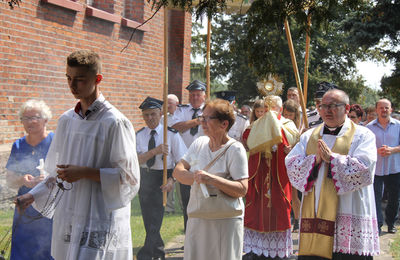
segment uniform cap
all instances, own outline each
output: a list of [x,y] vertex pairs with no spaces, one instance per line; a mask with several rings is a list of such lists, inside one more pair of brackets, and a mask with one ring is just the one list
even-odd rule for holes
[[141,103],[142,104],[138,107],[142,110],[158,108],[161,109],[162,105],[163,105],[163,101],[150,97],[148,97]]
[[231,102],[235,100],[236,92],[237,91],[219,91],[214,93],[215,94],[217,98],[223,99],[228,101]]
[[317,89],[315,93],[315,98],[322,98],[325,93],[329,90],[334,89],[338,89],[338,88],[335,84],[324,81],[317,84]]
[[190,91],[197,90],[206,91],[206,85],[202,82],[198,80],[195,80],[189,84],[186,88],[186,89]]

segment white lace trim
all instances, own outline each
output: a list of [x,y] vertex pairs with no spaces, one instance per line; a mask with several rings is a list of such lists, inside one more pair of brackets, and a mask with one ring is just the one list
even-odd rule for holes
[[285,231],[281,232],[276,232],[262,233],[258,232],[245,228],[244,231],[244,242],[243,249],[245,253],[253,252],[258,255],[262,254],[267,257],[279,257],[281,258],[288,257],[293,254],[293,245],[291,233],[291,229],[290,228]]
[[311,155],[307,156],[298,155],[293,157],[288,161],[286,165],[289,178],[292,185],[294,187],[298,190],[302,192],[305,192],[305,188],[307,185],[307,180],[309,176],[310,175],[315,163],[315,155]]
[[372,183],[372,175],[367,167],[361,163],[356,159],[349,156],[334,154],[331,163],[332,168],[331,169],[332,176],[335,184],[336,189],[339,195],[356,190]]
[[375,218],[359,216],[349,215],[341,215],[343,214],[337,216],[336,221],[334,247],[333,251],[339,253],[363,255],[378,255],[380,251],[379,242],[379,236],[377,222]]

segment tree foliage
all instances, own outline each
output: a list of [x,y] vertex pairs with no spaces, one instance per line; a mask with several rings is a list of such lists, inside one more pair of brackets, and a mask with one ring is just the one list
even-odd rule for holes
[[374,3],[348,17],[345,22],[345,30],[349,32],[349,40],[364,50],[372,50],[379,54],[381,58],[395,62],[395,68],[390,76],[384,76],[381,80],[381,90],[380,95],[390,99],[394,105],[400,104],[400,93],[399,89],[400,83],[400,51],[398,47],[400,39],[400,20],[398,17],[400,10],[400,0],[382,0],[374,2]]
[[[356,103],[363,99],[359,96],[365,91],[364,82],[356,73],[354,62],[358,59],[390,57],[400,57],[396,51],[386,49],[383,53],[369,47],[386,37],[390,38],[393,44],[397,39],[400,20],[396,18],[399,11],[399,0],[366,1],[360,0],[254,0],[247,16],[243,19],[236,15],[232,21],[224,22],[224,18],[219,19],[217,14],[223,12],[229,0],[204,0],[200,1],[184,0],[147,0],[155,6],[177,6],[189,11],[195,12],[197,18],[204,14],[218,20],[216,28],[213,33],[212,64],[212,75],[226,79],[231,89],[244,89],[243,98],[255,93],[255,81],[271,72],[278,74],[287,86],[294,86],[294,78],[290,61],[283,24],[286,19],[290,21],[297,59],[301,75],[303,75],[303,65],[305,33],[311,34],[310,72],[308,100],[311,100],[316,81],[325,80],[334,82],[350,94],[351,99]],[[312,26],[310,31],[307,26],[307,19],[309,15],[312,19]],[[231,32],[224,34],[224,30]]]
[[[226,80],[229,88],[238,91],[237,99],[242,102],[257,95],[256,83],[270,73],[277,74],[286,87],[296,86],[288,45],[284,30],[268,24],[257,18],[257,14],[250,12],[246,16],[235,15],[231,16],[219,15],[214,17],[211,46],[211,74],[212,78],[218,77]],[[355,64],[356,60],[373,54],[360,50],[347,41],[348,37],[343,31],[341,20],[346,13],[337,14],[338,19],[319,29],[314,29],[311,33],[311,43],[308,98],[309,104],[313,101],[316,83],[322,81],[330,81],[338,85],[350,95],[352,102],[363,102],[361,93],[365,92],[365,87],[362,78],[356,74]],[[294,19],[290,19],[291,31],[301,77],[303,77],[304,67],[305,36],[302,26],[296,23]]]
[[[400,61],[399,51],[392,48],[398,45],[399,41],[400,19],[397,18],[400,11],[400,0],[382,0],[364,6],[364,7],[348,16],[344,23],[344,29],[349,32],[349,39],[356,45],[366,49],[373,47],[374,48],[380,48],[381,53],[390,58],[394,58]],[[378,44],[385,40],[385,42],[382,49]]]
[[381,96],[391,100],[393,108],[399,109],[400,105],[400,62],[396,62],[395,69],[392,75],[382,77],[381,82],[381,86],[382,90],[380,94]]
[[[282,0],[278,1],[274,0],[254,0],[251,9],[259,10],[264,20],[270,24],[274,24],[279,27],[286,18],[290,16],[294,17],[301,24],[307,25],[307,14],[303,11],[307,9],[309,13],[313,16],[315,20],[314,22],[319,25],[328,23],[331,20],[336,16],[336,9],[341,8],[356,9],[363,4],[364,0]],[[164,6],[177,7],[184,9],[184,10],[194,12],[198,18],[205,14],[209,17],[225,11],[227,6],[232,0],[201,0],[197,1],[189,0],[148,0],[148,2],[152,4],[153,8],[159,8]],[[243,2],[248,2],[248,0],[243,0]]]

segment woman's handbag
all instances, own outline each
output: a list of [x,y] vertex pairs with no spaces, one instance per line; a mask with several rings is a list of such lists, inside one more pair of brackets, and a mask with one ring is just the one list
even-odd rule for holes
[[[200,188],[199,184],[192,186],[190,197],[190,201],[187,208],[187,213],[190,218],[217,219],[231,218],[243,215],[243,205],[239,198],[234,198],[224,193],[218,189],[207,186],[210,196],[211,197],[205,198]],[[234,142],[232,142],[206,166],[203,170],[206,171],[220,158],[224,155],[229,148]]]

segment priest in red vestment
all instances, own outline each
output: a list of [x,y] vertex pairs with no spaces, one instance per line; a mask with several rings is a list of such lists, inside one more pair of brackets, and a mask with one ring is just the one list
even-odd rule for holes
[[295,125],[292,121],[284,118],[280,113],[282,109],[282,100],[277,96],[267,96],[266,101],[267,105],[270,109],[264,116],[253,123],[250,129],[244,132],[243,137],[249,148],[250,155],[248,163],[249,165],[249,185],[248,192],[246,196],[244,247],[245,255],[243,259],[260,259],[260,257],[275,257],[282,258],[290,256],[292,252],[291,223],[290,221],[291,201],[292,196],[291,193],[292,188],[287,175],[284,161],[286,156],[285,147],[292,147],[298,140],[299,134]]

